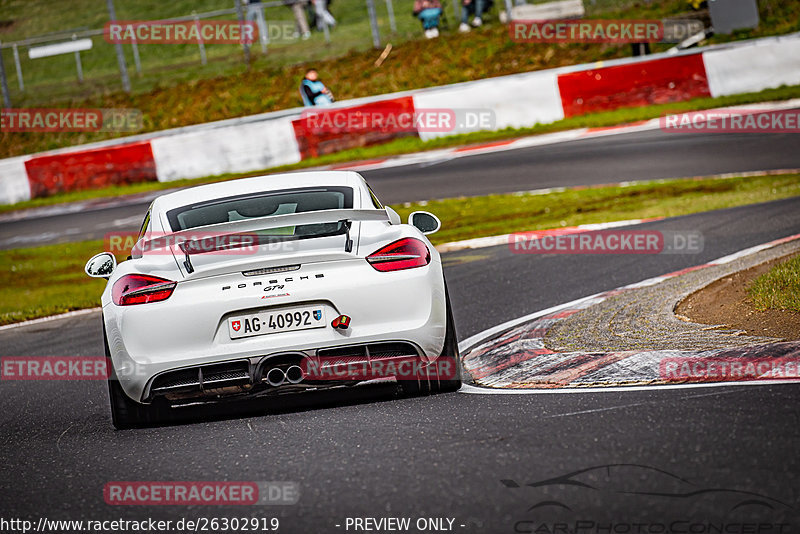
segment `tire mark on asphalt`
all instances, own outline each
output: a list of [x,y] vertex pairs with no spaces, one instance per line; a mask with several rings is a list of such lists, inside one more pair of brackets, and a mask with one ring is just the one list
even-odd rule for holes
[[[552,418],[565,417],[602,412],[635,407],[657,403],[663,401],[660,399],[655,399],[636,403],[631,403],[623,405],[600,408],[570,412],[562,414],[557,414],[541,417],[541,419],[548,419]],[[689,400],[706,397],[728,395],[736,393],[736,390],[731,390],[729,391],[719,391],[711,393],[707,393],[694,395],[690,395],[679,398],[678,400]]]

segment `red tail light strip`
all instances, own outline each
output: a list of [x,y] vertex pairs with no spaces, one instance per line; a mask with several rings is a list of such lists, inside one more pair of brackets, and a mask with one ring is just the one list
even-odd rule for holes
[[130,274],[124,276],[115,282],[112,291],[112,299],[115,304],[122,306],[141,304],[162,301],[168,299],[172,294],[177,285],[176,282],[153,276],[137,274]]
[[430,263],[431,256],[428,248],[422,241],[412,238],[404,238],[389,244],[370,255],[366,258],[372,267],[381,272],[387,272],[407,269],[425,266]]

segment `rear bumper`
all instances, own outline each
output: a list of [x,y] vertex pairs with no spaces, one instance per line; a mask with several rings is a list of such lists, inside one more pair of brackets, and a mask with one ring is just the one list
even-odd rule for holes
[[[446,329],[446,306],[441,264],[435,260],[425,267],[389,273],[376,272],[363,258],[333,262],[304,264],[298,271],[248,278],[240,274],[211,277],[179,284],[173,295],[167,301],[126,307],[107,304],[104,311],[109,346],[114,367],[124,392],[134,400],[147,402],[153,398],[151,386],[155,377],[170,371],[232,361],[248,362],[251,382],[258,381],[257,370],[267,359],[291,353],[314,357],[319,349],[393,341],[406,342],[413,346],[422,360],[432,360],[442,351]],[[231,339],[228,330],[228,317],[307,304],[324,307],[327,325],[323,328]],[[348,330],[335,329],[328,324],[341,313],[352,317]]]
[[[437,369],[425,363],[418,348],[407,342],[384,342],[364,345],[354,345],[332,349],[279,353],[252,360],[234,360],[206,365],[186,367],[160,373],[150,379],[144,388],[143,401],[150,402],[162,397],[174,406],[223,401],[256,396],[276,396],[301,392],[337,389],[369,383],[415,380],[435,380],[439,378]],[[401,371],[397,374],[387,373],[389,369]]]

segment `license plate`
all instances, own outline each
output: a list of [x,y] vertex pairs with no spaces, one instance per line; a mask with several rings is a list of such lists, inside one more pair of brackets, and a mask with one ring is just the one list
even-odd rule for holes
[[230,338],[234,339],[283,332],[325,327],[325,314],[322,306],[307,306],[238,316],[229,318],[228,322]]

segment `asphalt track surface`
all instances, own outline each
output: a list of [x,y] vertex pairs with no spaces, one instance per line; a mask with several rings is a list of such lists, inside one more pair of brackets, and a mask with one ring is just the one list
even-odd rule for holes
[[[381,200],[389,204],[410,201],[511,192],[547,188],[614,183],[622,181],[691,177],[737,172],[800,168],[800,154],[796,134],[719,134],[703,135],[655,130],[572,141],[558,144],[476,155],[427,163],[362,172]],[[104,204],[75,213],[0,223],[0,249],[91,239],[102,239],[108,232],[138,230],[150,199],[111,208]]]
[[[444,394],[410,399],[393,399],[386,390],[376,390],[360,402],[347,403],[340,399],[307,409],[252,406],[248,414],[149,429],[114,431],[110,425],[106,386],[100,381],[0,381],[0,481],[0,506],[3,518],[115,519],[245,517],[280,517],[280,532],[346,532],[347,517],[453,517],[455,532],[706,533],[722,525],[729,532],[797,532],[800,525],[800,463],[796,451],[800,438],[800,384],[519,395]],[[800,233],[800,198],[651,222],[645,228],[702,231],[706,242],[703,253],[691,255],[515,255],[503,246],[445,255],[446,271],[460,339],[512,318],[594,293],[705,262],[771,240]],[[300,485],[300,502],[291,506],[108,506],[101,491],[108,481],[154,481],[294,481]],[[99,316],[95,314],[0,331],[0,355],[101,355],[102,349]]]

